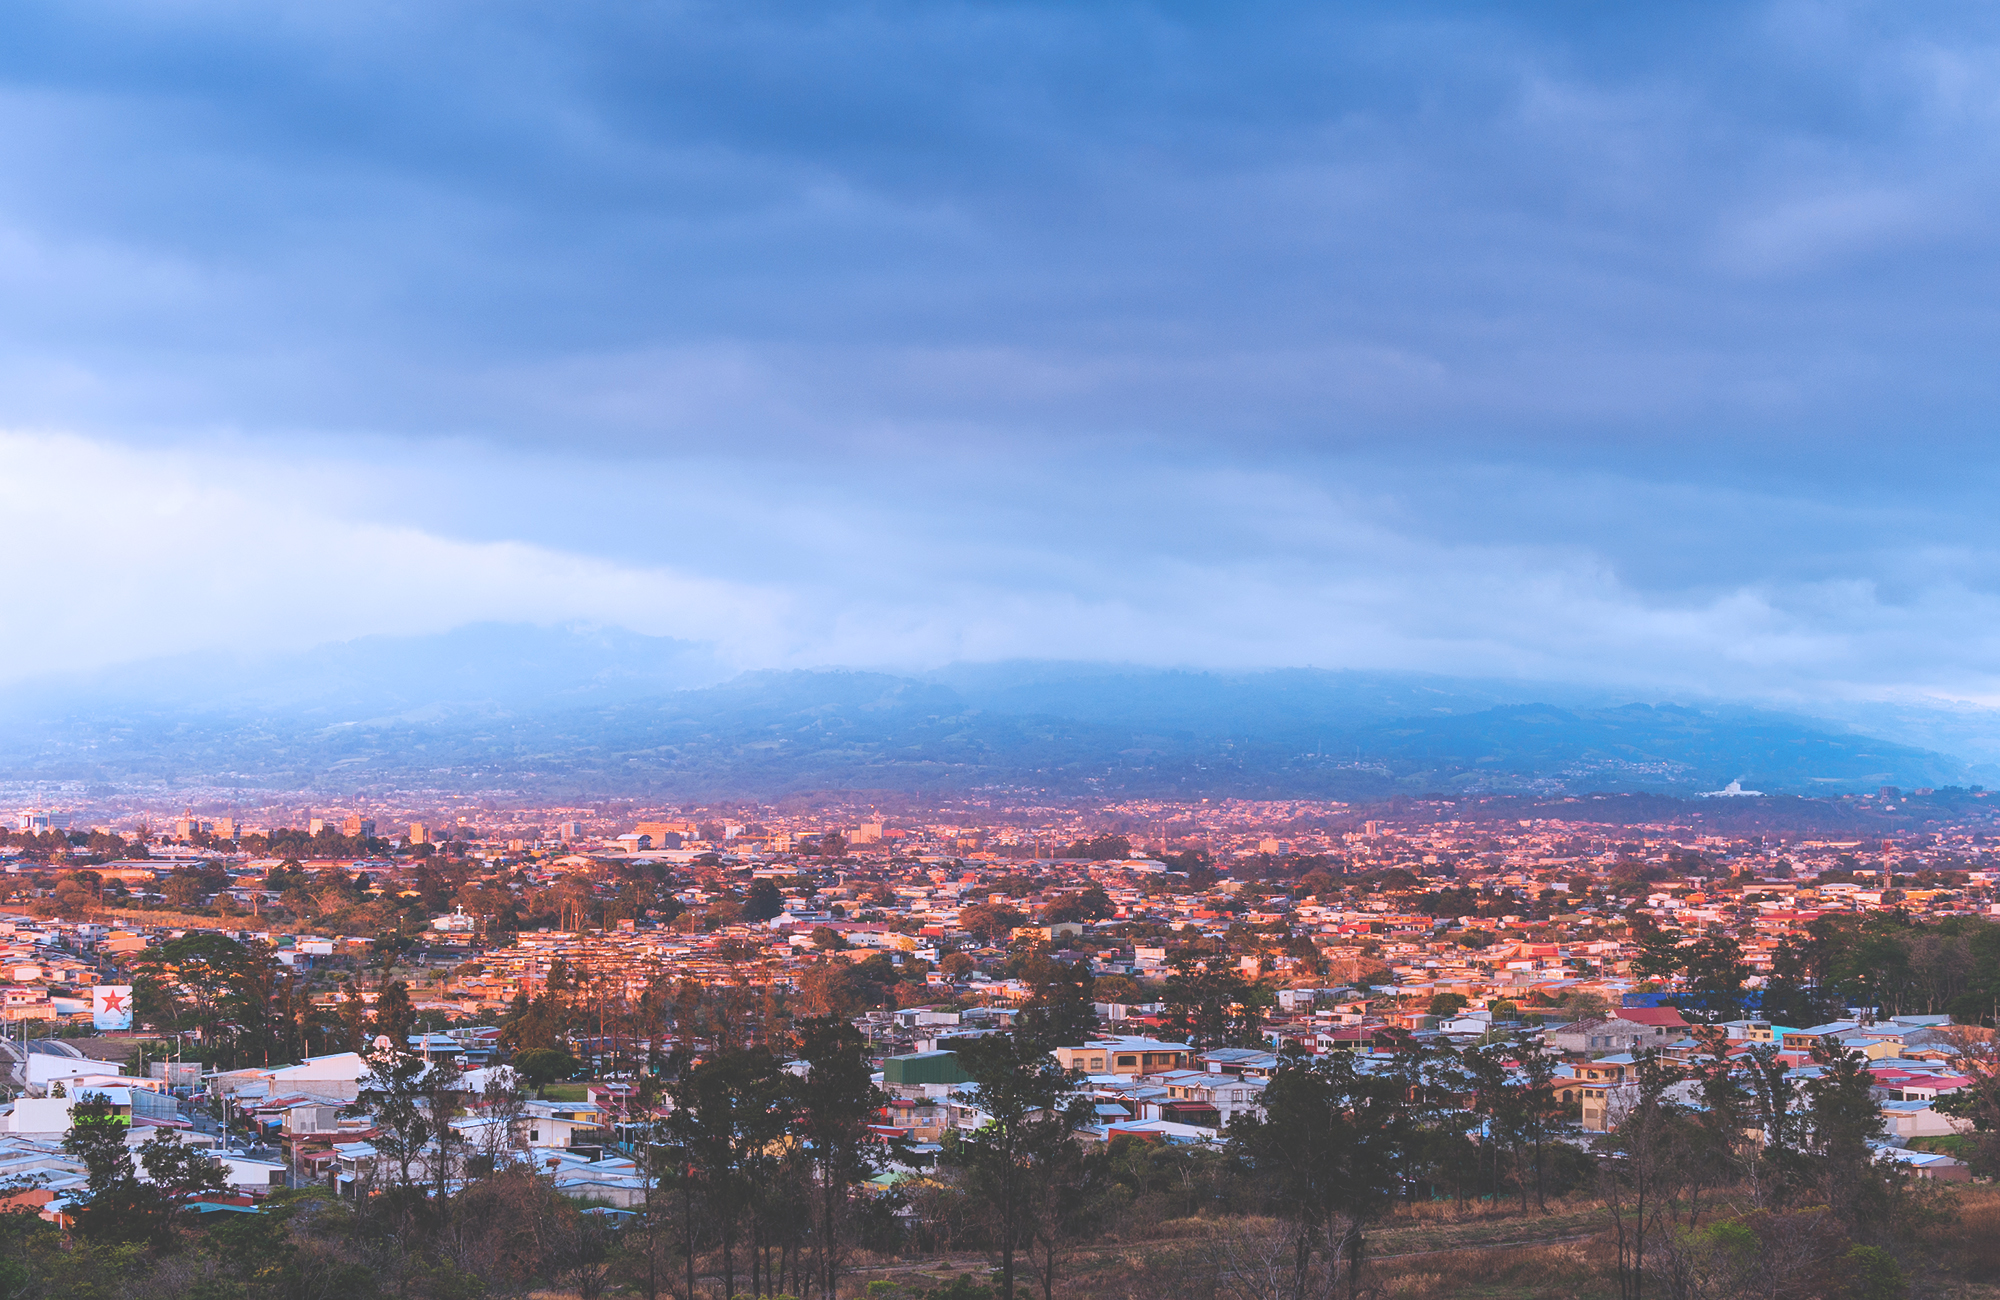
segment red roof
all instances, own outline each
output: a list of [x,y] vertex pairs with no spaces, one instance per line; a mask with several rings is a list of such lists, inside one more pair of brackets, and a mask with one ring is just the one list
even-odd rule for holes
[[1682,1017],[1678,1008],[1672,1007],[1641,1008],[1635,1007],[1625,1008],[1621,1007],[1613,1012],[1614,1017],[1647,1026],[1686,1027],[1687,1023]]

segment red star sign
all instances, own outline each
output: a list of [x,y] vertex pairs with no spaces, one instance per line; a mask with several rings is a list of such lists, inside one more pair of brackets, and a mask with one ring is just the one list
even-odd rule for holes
[[106,991],[101,996],[103,1010],[115,1012],[123,1009],[124,996],[115,991]]

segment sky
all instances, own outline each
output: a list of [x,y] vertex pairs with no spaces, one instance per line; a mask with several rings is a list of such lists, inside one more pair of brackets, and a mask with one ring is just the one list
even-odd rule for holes
[[0,572],[11,592],[0,682],[202,649],[274,649],[494,621],[590,621],[714,643],[735,665],[922,668],[956,660],[1047,657],[1231,668],[1310,664],[1627,684],[1665,691],[1804,701],[1935,697],[2000,703],[2000,446],[1991,434],[2000,388],[2000,10],[1967,4],[1604,5],[476,3],[64,3],[16,8],[0,56]]

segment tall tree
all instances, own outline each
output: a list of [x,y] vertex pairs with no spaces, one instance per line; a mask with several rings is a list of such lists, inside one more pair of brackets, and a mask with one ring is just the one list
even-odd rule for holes
[[1036,958],[1029,963],[1031,996],[1016,1022],[1016,1029],[1051,1048],[1080,1045],[1097,1032],[1097,1018],[1093,1004],[1094,980],[1087,959],[1072,963]]
[[1261,1023],[1266,1010],[1275,1003],[1275,997],[1265,985],[1246,980],[1226,956],[1204,957],[1183,953],[1175,961],[1173,974],[1167,979],[1161,999],[1165,1007],[1164,1028],[1198,1050],[1228,1046],[1261,1047]]
[[135,1018],[169,1032],[193,1032],[215,1050],[220,1063],[234,1063],[248,1046],[264,1055],[264,1033],[270,1014],[269,1002],[276,985],[275,962],[264,944],[245,945],[215,933],[191,933],[145,951],[134,963]]
[[1365,1225],[1385,1209],[1394,1190],[1397,1157],[1405,1121],[1403,1082],[1393,1074],[1363,1074],[1350,1053],[1334,1053],[1316,1060],[1294,1046],[1287,1048],[1263,1095],[1264,1116],[1242,1115],[1230,1127],[1230,1144],[1269,1199],[1274,1212],[1289,1225],[1293,1300],[1302,1300],[1313,1291],[1317,1265],[1323,1266],[1329,1287],[1344,1263],[1350,1296],[1357,1294]]
[[684,1151],[697,1189],[720,1240],[724,1295],[736,1294],[737,1251],[743,1215],[755,1192],[746,1173],[746,1155],[768,1137],[771,1112],[785,1104],[776,1064],[768,1049],[758,1047],[719,1053],[686,1072],[673,1088],[670,1127],[676,1144]]
[[1006,1033],[973,1039],[957,1049],[960,1066],[973,1080],[972,1098],[985,1119],[974,1133],[949,1135],[942,1160],[961,1174],[974,1203],[986,1208],[1001,1256],[1001,1295],[1014,1296],[1017,1255],[1033,1225],[1032,1212],[1038,1181],[1058,1175],[1066,1145],[1091,1118],[1089,1101],[1075,1094],[1077,1076],[1061,1068],[1042,1042],[1029,1035]]
[[828,1298],[837,1295],[846,1213],[854,1187],[876,1170],[876,1145],[869,1127],[886,1099],[872,1084],[872,1071],[861,1034],[851,1023],[828,1016],[804,1021],[799,1027],[799,1055],[808,1069],[793,1087],[793,1111],[811,1152],[818,1194],[816,1231],[821,1287]]
[[387,1037],[400,1048],[407,1046],[416,1024],[416,1013],[405,981],[395,980],[384,986],[378,994],[373,1017],[375,1034]]
[[70,1111],[71,1128],[62,1141],[65,1152],[77,1158],[85,1167],[86,1187],[76,1215],[79,1232],[95,1240],[138,1242],[155,1239],[162,1230],[162,1207],[155,1192],[138,1179],[131,1151],[127,1144],[128,1122],[119,1116],[106,1093],[91,1091],[73,1098]]

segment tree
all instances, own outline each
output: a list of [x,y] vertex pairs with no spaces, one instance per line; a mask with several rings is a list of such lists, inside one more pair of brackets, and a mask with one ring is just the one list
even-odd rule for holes
[[378,995],[374,1013],[374,1026],[376,1034],[386,1036],[399,1047],[406,1046],[416,1027],[416,1013],[409,996],[408,986],[405,981],[397,980],[387,984]]
[[1647,979],[1662,980],[1673,978],[1683,967],[1683,958],[1677,934],[1655,928],[1648,928],[1638,936],[1639,951],[1630,964],[1633,973]]
[[185,910],[199,907],[203,901],[204,891],[202,882],[198,875],[183,868],[177,868],[162,886],[162,893],[167,902],[178,908]]
[[1097,1032],[1097,1019],[1093,1004],[1094,981],[1087,959],[1073,963],[1053,962],[1038,958],[1030,965],[1032,994],[1017,1021],[1017,1032],[1032,1038],[1049,1048],[1079,1045]]
[[[1293,1045],[1287,1048],[1263,1095],[1264,1115],[1240,1114],[1229,1130],[1230,1147],[1246,1164],[1277,1215],[1289,1225],[1290,1295],[1299,1300],[1317,1291],[1331,1292],[1344,1262],[1350,1295],[1356,1294],[1365,1225],[1388,1205],[1395,1183],[1395,1166],[1405,1117],[1403,1083],[1392,1075],[1370,1076],[1358,1072],[1351,1054],[1333,1053],[1317,1061]],[[1324,1286],[1314,1286],[1316,1274],[1325,1278]]]
[[535,1087],[537,1097],[541,1097],[548,1083],[571,1077],[581,1068],[581,1061],[571,1052],[562,1046],[531,1049],[516,1053],[511,1060],[515,1069]]
[[85,1165],[86,1189],[76,1217],[79,1230],[93,1240],[137,1242],[155,1240],[163,1230],[163,1208],[155,1191],[138,1179],[127,1143],[128,1121],[117,1115],[106,1093],[90,1091],[74,1099],[70,1110],[71,1128],[64,1138],[63,1149]]
[[744,1211],[759,1190],[746,1173],[746,1158],[770,1143],[782,1128],[784,1091],[771,1053],[762,1046],[718,1053],[686,1072],[672,1089],[673,1109],[669,1119],[670,1131],[686,1155],[695,1185],[719,1234],[724,1296],[736,1294],[736,1252]]
[[1812,941],[1788,934],[1782,938],[1773,956],[1772,972],[1763,988],[1760,1014],[1771,1023],[1802,1027],[1825,1023],[1841,1014],[1840,1002],[1819,986],[1813,970]]
[[816,1232],[821,1286],[826,1297],[837,1296],[845,1213],[853,1187],[875,1172],[875,1144],[870,1127],[885,1099],[874,1086],[864,1039],[850,1022],[832,1017],[810,1019],[799,1026],[799,1058],[807,1064],[806,1074],[792,1087],[792,1103],[801,1131],[809,1143],[818,1191]]
[[1568,994],[1561,1004],[1561,1014],[1574,1023],[1604,1018],[1612,1011],[1611,1003],[1603,994],[1588,990],[1580,990]]
[[1065,857],[1102,861],[1128,859],[1132,857],[1132,845],[1125,835],[1106,832],[1087,839],[1074,842],[1065,853]]
[[1427,1007],[1427,1014],[1432,1017],[1442,1019],[1453,1017],[1469,1004],[1469,999],[1463,994],[1442,992],[1433,995]]
[[1881,1134],[1885,1120],[1871,1092],[1874,1083],[1864,1054],[1820,1045],[1813,1050],[1813,1060],[1820,1072],[1803,1083],[1806,1121],[1801,1149],[1811,1159],[1813,1190],[1823,1203],[1828,1205],[1852,1228],[1887,1217],[1889,1194],[1888,1171],[1876,1167],[1876,1157],[1870,1143]]
[[1033,1211],[1040,1180],[1060,1176],[1064,1148],[1092,1117],[1088,1100],[1074,1094],[1075,1076],[1061,1068],[1042,1044],[1026,1034],[1008,1033],[973,1039],[956,1049],[961,1068],[973,1079],[972,1098],[986,1121],[972,1134],[948,1134],[942,1162],[960,1172],[974,1203],[983,1206],[991,1221],[1001,1257],[1001,1295],[1015,1295],[1016,1257],[1034,1226]]
[[1687,992],[1678,1000],[1683,1009],[1690,1010],[1696,1019],[1714,1024],[1740,1018],[1742,1014],[1742,986],[1750,971],[1735,939],[1725,935],[1705,935],[1684,951]]
[[178,1209],[198,1195],[225,1193],[229,1186],[224,1168],[205,1151],[187,1143],[173,1129],[161,1129],[138,1148],[140,1162],[155,1189],[167,1202],[170,1209]]
[[1044,1300],[1053,1300],[1060,1267],[1070,1246],[1096,1226],[1109,1189],[1109,1159],[1103,1150],[1088,1151],[1074,1139],[1052,1144],[1029,1182],[1026,1200],[1027,1235],[1024,1247],[1041,1285]]
[[[1545,1157],[1551,1137],[1562,1117],[1562,1110],[1555,1091],[1556,1070],[1559,1062],[1537,1035],[1523,1034],[1516,1041],[1517,1076],[1514,1085],[1516,1092],[1513,1104],[1524,1146],[1531,1155],[1537,1209],[1546,1211]],[[1527,1201],[1525,1180],[1522,1189],[1523,1209]]]
[[454,1071],[442,1062],[432,1063],[400,1046],[365,1053],[369,1070],[362,1077],[354,1110],[371,1115],[377,1132],[372,1145],[397,1168],[397,1187],[406,1189],[416,1186],[415,1169],[421,1164],[430,1181],[441,1190],[448,1184],[458,1137],[450,1125],[454,1107]]
[[1256,1047],[1262,1044],[1260,1028],[1264,1011],[1275,1003],[1275,997],[1266,986],[1245,980],[1238,969],[1224,958],[1203,959],[1192,954],[1181,954],[1174,963],[1174,973],[1167,979],[1161,1000],[1165,1007],[1164,1028],[1185,1040],[1197,1051],[1229,1046]]
[[1025,925],[1028,918],[1018,910],[1003,904],[977,904],[960,910],[958,925],[979,939],[986,946],[1001,946],[1014,929]]
[[163,1030],[196,1033],[205,1045],[221,1049],[217,1063],[228,1065],[249,1052],[269,1052],[270,998],[278,986],[276,961],[263,943],[242,944],[216,933],[195,932],[142,952],[133,966],[135,1019]]
[[1052,901],[1043,908],[1042,919],[1045,924],[1091,921],[1106,919],[1116,915],[1116,906],[1101,886],[1094,884],[1079,892],[1064,895]]
[[748,891],[743,907],[743,919],[752,922],[768,921],[785,911],[785,900],[778,886],[769,878],[761,878],[754,881]]
[[1636,1073],[1636,1093],[1614,1130],[1598,1143],[1611,1158],[1600,1163],[1602,1189],[1612,1218],[1616,1269],[1620,1300],[1639,1300],[1643,1293],[1649,1239],[1656,1243],[1673,1225],[1679,1172],[1677,1157],[1685,1135],[1683,1109],[1671,1099],[1667,1090],[1680,1079],[1677,1072],[1662,1064],[1656,1051],[1642,1055]]

